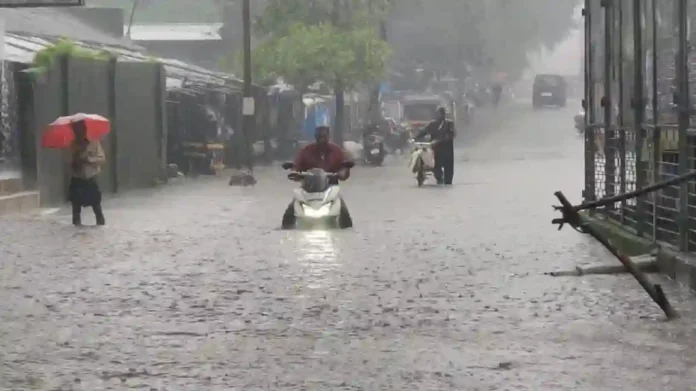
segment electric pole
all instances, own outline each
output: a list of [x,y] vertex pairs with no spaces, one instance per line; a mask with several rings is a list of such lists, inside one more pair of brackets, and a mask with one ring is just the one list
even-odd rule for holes
[[[345,101],[344,84],[342,80],[342,75],[337,74],[334,87],[335,99],[335,113],[334,126],[335,130],[333,133],[334,142],[341,146],[343,145],[344,135],[345,113]],[[333,22],[337,29],[341,29],[341,0],[334,0],[334,9]]]
[[243,113],[243,135],[246,148],[246,161],[248,170],[253,171],[253,150],[251,141],[252,137],[255,133],[255,103],[252,82],[251,40],[251,19],[250,0],[243,0],[243,8],[242,12],[243,24],[243,34],[244,70],[243,105],[242,109]]
[[133,0],[133,2],[130,14],[126,33],[126,37],[131,40],[131,31],[134,20],[135,15],[139,4],[139,0]]
[[[377,81],[370,91],[369,109],[367,114],[371,117],[367,120],[375,123],[381,120],[382,116],[381,114],[380,97],[381,83]],[[379,21],[379,36],[383,41],[387,42],[387,27],[385,18],[383,16]],[[375,7],[374,0],[370,0],[368,5],[370,13],[380,12],[383,10],[376,10]]]

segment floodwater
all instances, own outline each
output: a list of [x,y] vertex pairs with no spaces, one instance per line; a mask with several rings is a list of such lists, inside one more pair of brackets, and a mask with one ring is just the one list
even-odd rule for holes
[[[417,186],[400,157],[381,168],[358,168],[343,189],[356,226],[350,231],[283,231],[276,229],[293,188],[279,168],[259,169],[256,188],[228,187],[224,177],[189,180],[153,191],[130,193],[105,202],[108,227],[76,229],[70,226],[69,211],[0,219],[0,390],[247,390],[588,390],[689,390],[696,382],[691,294],[664,280],[670,298],[685,318],[667,324],[658,308],[629,276],[547,277],[543,273],[589,263],[617,263],[587,237],[569,229],[558,232],[550,223],[555,190],[563,190],[572,201],[579,201],[583,178],[583,141],[574,133],[571,109],[540,111],[517,107],[503,109],[474,131],[461,131],[464,145],[458,150],[454,187]],[[84,211],[87,224],[94,218]]]

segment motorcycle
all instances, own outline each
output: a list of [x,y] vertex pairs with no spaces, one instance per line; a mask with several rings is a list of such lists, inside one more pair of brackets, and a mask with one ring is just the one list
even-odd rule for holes
[[410,167],[411,171],[415,174],[418,186],[421,187],[427,177],[433,171],[435,164],[435,157],[433,149],[435,142],[419,142],[411,140],[414,148],[411,154]]
[[366,137],[363,141],[363,146],[364,156],[365,162],[373,166],[380,166],[384,161],[386,153],[382,136],[372,134]]
[[[343,229],[352,227],[352,220],[346,205],[342,202],[337,174],[328,173],[321,169],[312,169],[305,172],[291,172],[287,178],[294,181],[301,180],[301,186],[295,189],[293,200],[295,223],[295,227],[282,227],[285,228],[293,228],[297,227],[304,228],[326,227]],[[282,167],[286,170],[293,169],[293,162],[284,163]],[[354,162],[344,162],[343,167],[347,169],[354,167]]]

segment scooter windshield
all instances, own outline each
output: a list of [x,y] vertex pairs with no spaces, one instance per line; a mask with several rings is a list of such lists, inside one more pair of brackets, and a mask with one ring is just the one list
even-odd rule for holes
[[311,193],[315,193],[324,192],[329,186],[329,179],[325,171],[318,169],[313,169],[308,171],[302,182],[302,189],[306,192]]

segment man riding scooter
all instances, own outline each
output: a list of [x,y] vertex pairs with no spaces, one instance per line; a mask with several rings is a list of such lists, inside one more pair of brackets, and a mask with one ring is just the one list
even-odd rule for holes
[[452,185],[454,160],[454,145],[453,141],[456,136],[456,131],[454,123],[446,118],[446,109],[443,107],[437,107],[437,118],[420,131],[414,139],[418,140],[430,135],[432,141],[434,141],[433,149],[435,156],[435,165],[433,173],[436,179],[438,184]]
[[[296,172],[304,172],[313,169],[318,168],[330,173],[338,174],[330,180],[338,185],[338,181],[346,181],[350,176],[350,169],[344,167],[344,163],[348,160],[346,155],[341,147],[334,143],[330,142],[330,128],[327,126],[320,126],[315,129],[315,142],[308,144],[301,150],[297,154],[292,167]],[[291,202],[283,215],[282,224],[282,228],[289,228],[294,226],[296,222],[294,207],[294,202]],[[347,210],[345,202],[341,198],[342,211],[348,216]],[[352,226],[352,221],[348,221],[348,226]],[[298,176],[296,180],[302,180]]]

